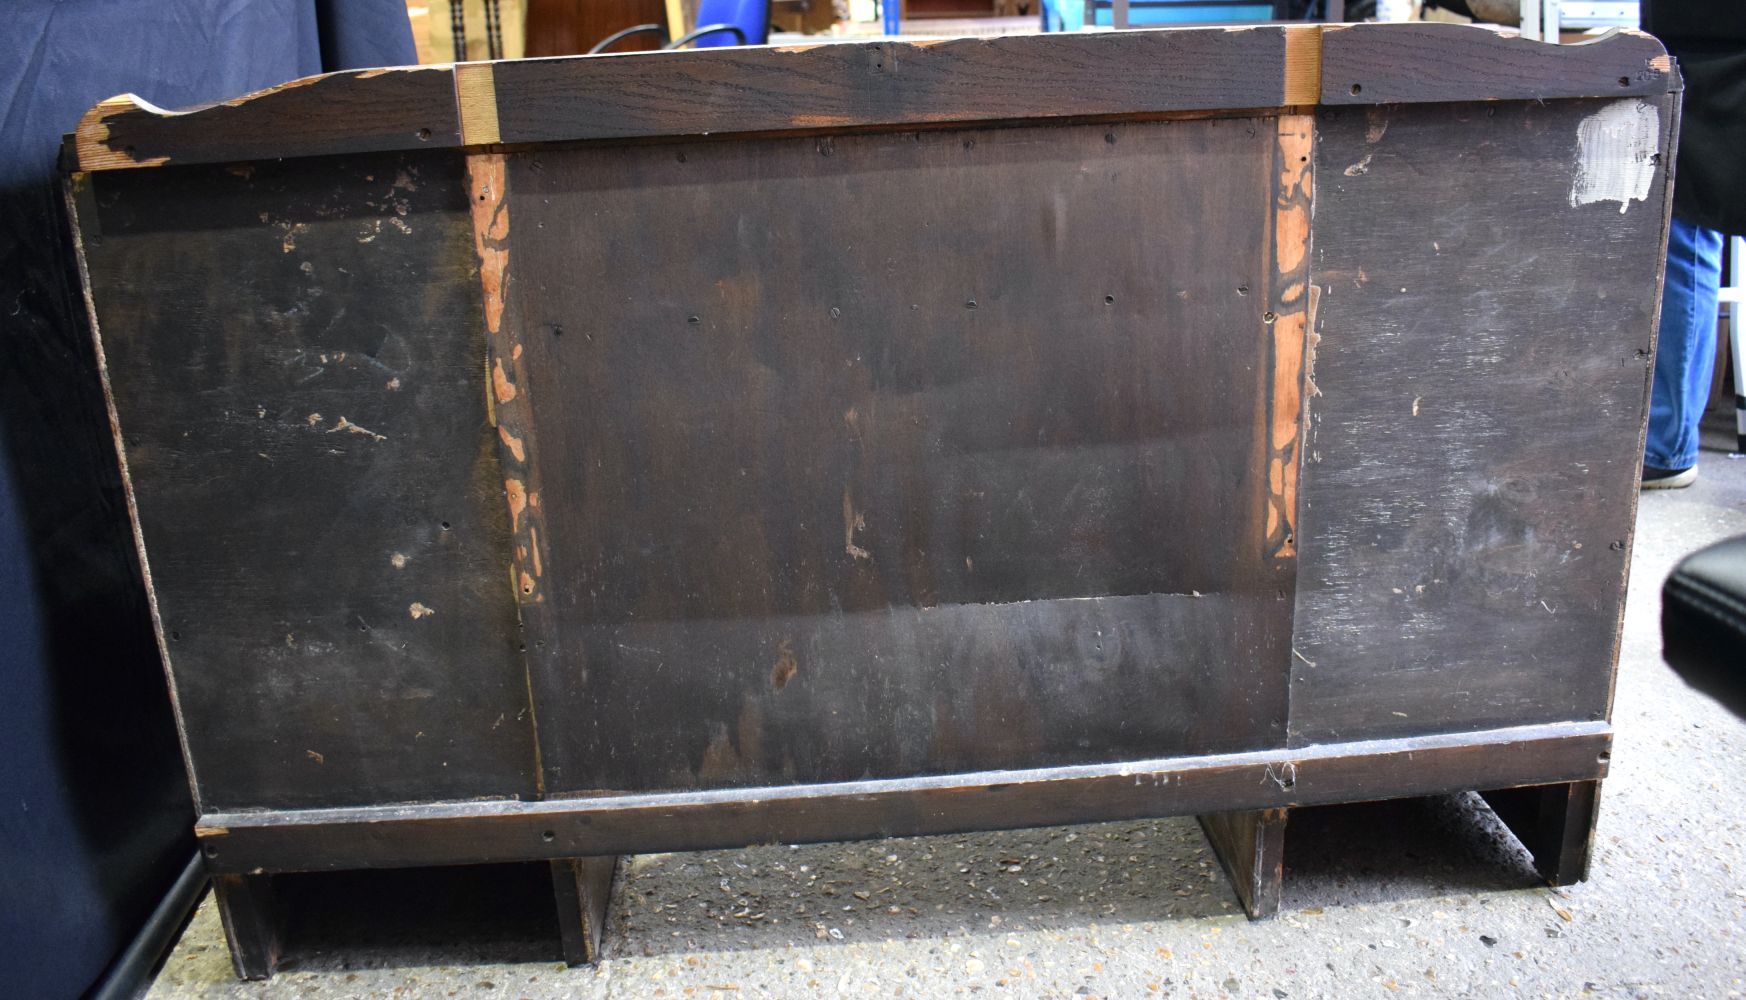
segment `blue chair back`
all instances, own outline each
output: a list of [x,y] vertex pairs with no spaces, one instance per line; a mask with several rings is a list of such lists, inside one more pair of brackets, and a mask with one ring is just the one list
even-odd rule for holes
[[[719,24],[733,24],[744,33],[747,45],[767,44],[770,27],[770,0],[699,0],[695,27],[704,27]],[[738,40],[730,32],[715,32],[698,38],[691,47],[697,48],[730,46],[738,44]]]

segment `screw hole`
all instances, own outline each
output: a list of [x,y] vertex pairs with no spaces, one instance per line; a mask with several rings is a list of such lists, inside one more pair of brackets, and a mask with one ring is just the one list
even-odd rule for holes
[[451,526],[450,522],[446,521],[442,521],[440,524],[441,530],[446,531],[451,530]]
[[1610,764],[1610,752],[1602,752],[1597,757],[1597,764],[1606,765]]
[[1630,77],[1626,76],[1621,76],[1619,79],[1619,85],[1622,87],[1629,87],[1631,82]]
[[1104,297],[1104,301],[1106,305],[1112,305],[1115,303],[1116,299],[1112,293]]
[[432,134],[430,128],[421,128],[417,130],[416,136],[421,141],[428,141],[431,137]]
[[1263,322],[1269,324],[1274,323],[1277,317],[1275,313],[1271,311],[1267,311],[1262,315]]
[[202,849],[205,856],[209,858],[213,858],[217,856],[218,852],[217,846],[212,844],[205,844]]
[[170,635],[170,639],[173,641],[180,641],[181,637],[179,630],[171,630]]
[[549,843],[555,841],[555,832],[551,830],[542,831],[541,838],[544,842]]
[[1350,94],[1354,96],[1359,95],[1362,91],[1362,85],[1355,83],[1350,86]]
[[974,310],[978,308],[977,300],[971,299],[966,301],[966,309],[970,310]]
[[1239,285],[1236,289],[1237,294],[1240,296],[1247,296],[1250,290],[1248,285]]
[[700,324],[700,317],[696,315],[690,315],[687,320],[688,324],[692,325],[696,325]]

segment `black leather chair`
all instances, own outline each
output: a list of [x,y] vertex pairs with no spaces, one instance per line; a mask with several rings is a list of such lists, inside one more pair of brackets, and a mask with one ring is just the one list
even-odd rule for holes
[[1746,718],[1746,535],[1707,547],[1685,558],[1670,575],[1663,588],[1662,625],[1665,661],[1690,685],[1716,699],[1736,714]]

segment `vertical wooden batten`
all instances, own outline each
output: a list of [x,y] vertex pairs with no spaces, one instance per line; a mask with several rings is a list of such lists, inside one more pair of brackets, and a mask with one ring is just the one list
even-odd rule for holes
[[1273,378],[1268,439],[1267,471],[1270,503],[1265,526],[1268,550],[1275,557],[1296,556],[1297,488],[1302,458],[1307,339],[1310,325],[1309,264],[1314,195],[1313,149],[1315,124],[1311,115],[1287,115],[1279,117],[1275,157],[1277,177],[1272,221],[1270,303],[1264,320],[1272,329]]
[[461,143],[465,146],[493,145],[501,141],[493,63],[459,63],[454,68],[455,88]]

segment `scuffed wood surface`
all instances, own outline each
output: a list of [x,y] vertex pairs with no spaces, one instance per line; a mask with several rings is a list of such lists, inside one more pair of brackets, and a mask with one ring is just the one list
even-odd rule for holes
[[[1304,480],[1290,731],[1296,744],[1606,716],[1623,604],[1653,343],[1666,198],[1663,172],[1644,201],[1574,204],[1580,124],[1607,101],[1325,110],[1318,115],[1314,283],[1321,289]],[[1671,104],[1661,104],[1659,144],[1667,163]]]
[[1282,741],[1293,565],[1268,532],[1270,434],[1295,432],[1296,396],[1274,427],[1273,221],[1280,140],[1273,118],[834,137],[515,154],[507,173],[512,226],[504,325],[522,345],[537,449],[552,633],[535,665],[548,790],[687,788],[834,780],[1260,748]]
[[177,691],[196,783],[206,808],[284,807],[535,792],[533,736],[508,564],[510,548],[496,433],[487,425],[482,317],[465,178],[457,157],[394,154],[246,167],[98,173],[83,178],[77,218],[162,640]]

